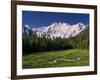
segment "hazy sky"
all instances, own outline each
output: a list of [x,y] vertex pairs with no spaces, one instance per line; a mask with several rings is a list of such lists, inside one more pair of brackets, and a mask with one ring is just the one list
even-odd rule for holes
[[75,13],[62,13],[58,12],[60,13],[56,12],[45,12],[31,11],[22,11],[22,24],[25,25],[27,24],[32,27],[37,27],[48,26],[53,23],[55,22],[59,23],[57,22],[65,22],[71,24],[71,25],[74,24],[81,22],[86,25],[89,25],[89,14],[85,14]]

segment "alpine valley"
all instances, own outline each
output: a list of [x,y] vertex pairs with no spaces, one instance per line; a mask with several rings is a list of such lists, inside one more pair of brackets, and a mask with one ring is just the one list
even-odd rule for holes
[[47,26],[43,26],[39,27],[26,25],[23,26],[22,37],[23,35],[22,42],[22,49],[23,54],[22,61],[22,66],[24,69],[35,68],[42,68],[59,67],[65,67],[82,66],[89,66],[89,26],[82,24],[84,23],[79,23],[71,25],[67,23],[61,22],[63,23],[59,22],[61,23],[52,23],[51,25]]

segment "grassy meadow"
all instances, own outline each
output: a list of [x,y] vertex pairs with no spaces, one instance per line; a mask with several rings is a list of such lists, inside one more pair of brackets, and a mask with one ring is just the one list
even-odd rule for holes
[[30,53],[26,55],[23,55],[22,60],[22,66],[24,69],[31,68],[46,68],[50,67],[48,68],[53,67],[71,67],[75,66],[73,67],[78,66],[89,66],[89,50],[87,49],[71,49],[67,50],[63,50],[53,51],[42,52]]

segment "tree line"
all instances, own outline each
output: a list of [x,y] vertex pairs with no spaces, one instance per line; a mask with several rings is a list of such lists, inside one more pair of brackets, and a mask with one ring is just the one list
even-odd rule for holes
[[54,38],[52,39],[48,37],[47,39],[45,36],[41,37],[38,37],[36,33],[31,31],[30,31],[28,36],[24,37],[23,37],[22,41],[23,45],[22,43],[23,51],[24,55],[25,54],[33,52],[37,52],[48,51],[60,50],[73,49],[89,49],[89,29],[88,28],[82,32],[78,35],[74,37],[71,37],[67,39],[68,38],[59,38],[61,37]]

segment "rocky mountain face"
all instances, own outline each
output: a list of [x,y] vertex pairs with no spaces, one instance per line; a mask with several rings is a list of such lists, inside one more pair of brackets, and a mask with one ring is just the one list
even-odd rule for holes
[[79,34],[81,33],[79,32],[82,32],[87,26],[82,23],[78,23],[73,25],[71,25],[67,23],[54,23],[48,26],[39,27],[37,28],[38,27],[34,28],[36,27],[31,27],[28,25],[24,25],[23,30],[23,36],[28,35],[29,35],[30,31],[34,33],[35,32],[36,33],[38,37],[43,37],[43,36],[51,38],[55,37],[54,38],[58,37],[65,38],[73,37]]

